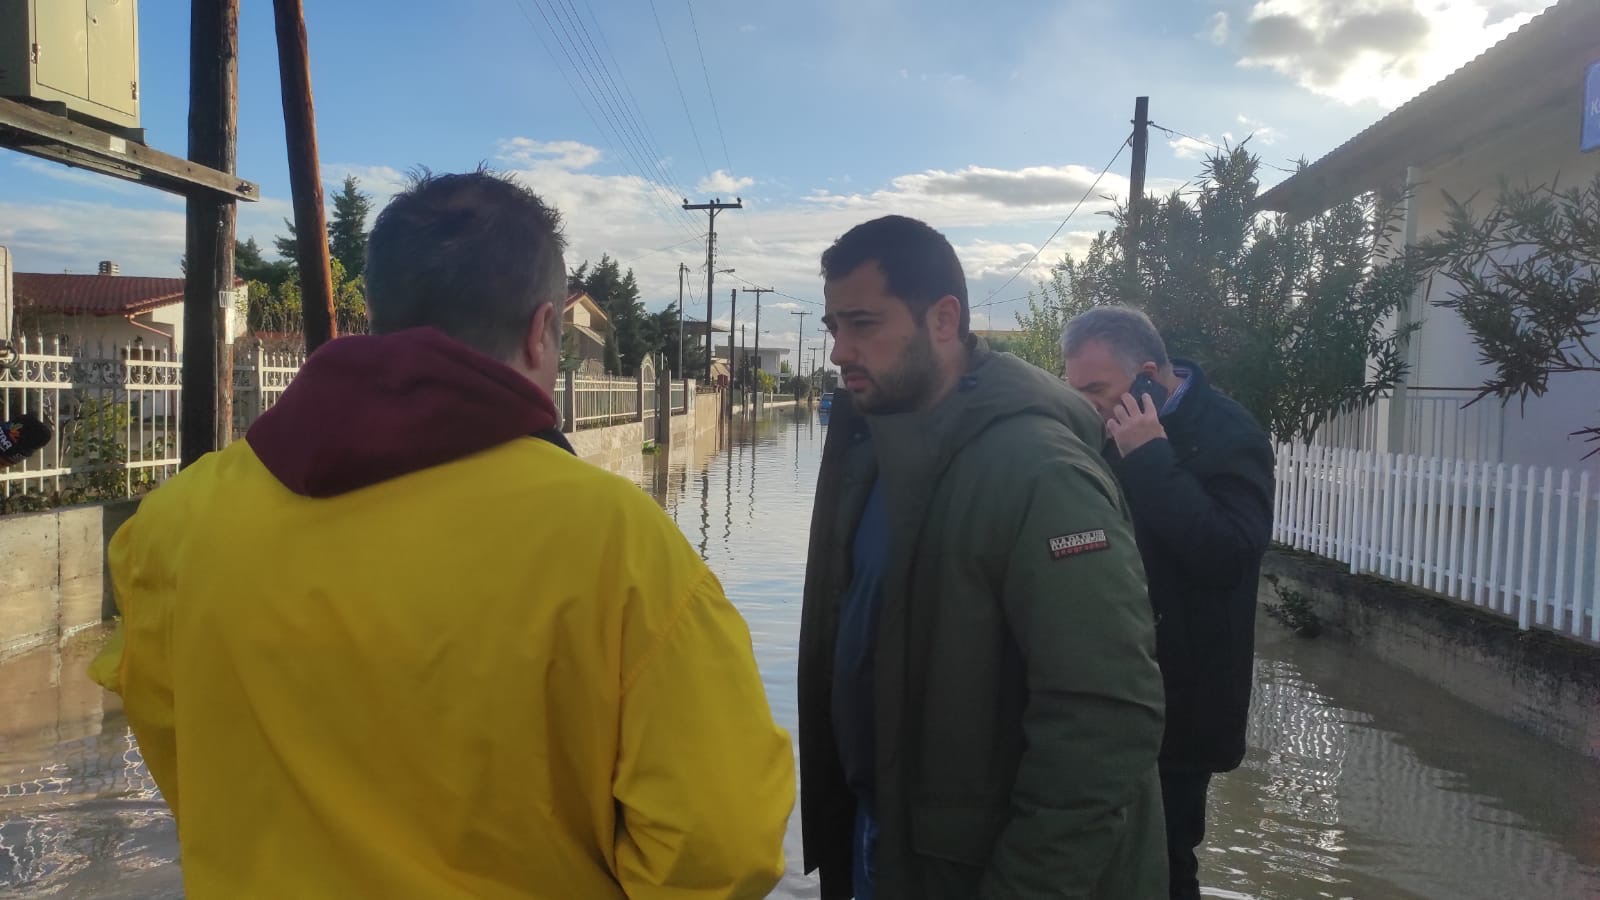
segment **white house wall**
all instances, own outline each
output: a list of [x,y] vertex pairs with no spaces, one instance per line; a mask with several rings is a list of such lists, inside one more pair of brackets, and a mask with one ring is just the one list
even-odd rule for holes
[[[1583,154],[1578,150],[1579,86],[1575,83],[1572,101],[1534,113],[1520,126],[1474,144],[1462,155],[1432,164],[1420,170],[1418,235],[1426,238],[1446,226],[1446,193],[1464,202],[1472,197],[1472,208],[1481,214],[1496,200],[1502,180],[1512,186],[1557,184],[1561,188],[1587,185],[1600,174],[1600,153]],[[1522,412],[1515,400],[1501,411],[1493,397],[1480,402],[1476,416],[1498,415],[1503,436],[1502,459],[1509,463],[1576,467],[1587,448],[1568,434],[1580,427],[1600,423],[1600,379],[1592,375],[1555,377],[1543,398],[1531,398]],[[1424,387],[1472,388],[1482,384],[1492,371],[1482,362],[1470,331],[1456,312],[1432,305],[1452,292],[1454,282],[1436,277],[1430,286],[1419,336],[1421,352],[1409,383]],[[1600,472],[1600,460],[1588,461],[1594,471]]]

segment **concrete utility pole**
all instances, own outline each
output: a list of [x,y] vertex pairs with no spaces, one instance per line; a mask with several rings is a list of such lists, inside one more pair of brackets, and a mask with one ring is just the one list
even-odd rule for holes
[[1137,276],[1138,232],[1140,205],[1144,197],[1148,151],[1149,97],[1137,97],[1133,123],[1130,192],[1128,207],[1128,238],[1125,250],[1128,266],[1128,276],[1131,280]]
[[713,349],[711,326],[713,311],[713,299],[715,264],[715,223],[717,214],[724,209],[742,209],[742,198],[737,198],[732,205],[715,199],[709,203],[699,204],[690,204],[685,197],[681,208],[691,211],[707,211],[709,217],[707,240],[707,277],[706,352],[707,356],[705,377],[707,381],[711,380]]
[[282,98],[297,243],[296,260],[300,279],[302,311],[307,351],[311,352],[336,336],[329,242],[320,175],[306,28],[302,0],[273,0]]
[[827,369],[828,361],[827,347],[830,334],[826,327],[819,329],[819,333],[821,333],[823,337],[822,353],[821,356],[823,369]]
[[[205,454],[225,445],[232,436],[232,361],[227,338],[233,283],[236,206],[234,199],[217,193],[193,191],[186,196],[186,273],[184,303],[184,389],[181,393],[180,463],[184,468]],[[191,9],[188,159],[198,165],[228,173],[235,171],[237,139],[238,0],[194,0]]]
[[791,311],[791,315],[800,316],[799,338],[797,342],[797,353],[794,366],[795,370],[793,374],[797,376],[801,374],[799,370],[804,364],[803,356],[804,326],[804,319],[811,313],[803,311]]
[[728,345],[729,349],[729,376],[728,405],[731,411],[733,404],[733,393],[737,380],[737,373],[735,357],[735,332],[737,309],[737,300],[738,288],[730,289],[730,324]]
[[684,279],[688,269],[687,265],[680,262],[679,269],[679,294],[678,303],[679,333],[677,378],[682,379],[686,377],[684,366]]
[[760,357],[760,314],[762,294],[774,292],[772,288],[748,287],[743,290],[748,294],[754,293],[756,297],[755,328],[756,335],[754,348],[756,363],[756,371],[759,372],[761,368]]

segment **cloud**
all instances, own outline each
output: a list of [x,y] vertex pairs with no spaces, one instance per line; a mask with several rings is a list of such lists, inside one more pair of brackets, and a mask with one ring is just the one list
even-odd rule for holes
[[24,171],[59,181],[96,189],[104,192],[127,196],[157,199],[174,206],[182,206],[184,201],[179,195],[153,189],[148,186],[80,168],[32,157],[21,157],[12,161],[15,167]]
[[582,170],[593,166],[602,159],[604,153],[598,148],[575,141],[560,141],[546,142],[524,137],[515,137],[499,142],[497,158],[509,164],[535,168],[549,166],[569,170]]
[[1547,4],[1544,0],[1258,0],[1243,31],[1241,66],[1270,69],[1294,80],[1304,88],[1348,104],[1370,101],[1392,108],[1414,96],[1525,23]]
[[385,165],[365,165],[345,163],[329,163],[322,167],[323,182],[338,189],[348,175],[357,178],[359,190],[373,196],[375,209],[379,209],[404,188],[408,180],[408,176],[394,167]]
[[1204,38],[1214,45],[1219,46],[1226,44],[1230,35],[1230,19],[1228,13],[1224,11],[1218,11],[1209,19],[1205,28],[1198,36]]
[[[859,222],[893,212],[922,218],[948,235],[964,264],[975,303],[1011,276],[1084,195],[1099,169],[1071,166],[1006,169],[977,166],[906,173],[869,188],[825,183],[808,195],[781,201],[747,197],[745,208],[718,216],[718,268],[736,267],[735,276],[716,276],[716,313],[727,316],[728,289],[756,282],[793,296],[769,296],[762,305],[776,314],[761,323],[777,343],[793,346],[798,310],[820,315],[819,255],[835,238]],[[686,213],[656,186],[634,175],[598,172],[601,151],[582,143],[514,137],[499,142],[493,162],[563,211],[570,266],[608,254],[635,270],[645,302],[655,310],[678,297],[678,263],[689,264],[686,294],[689,316],[704,315],[704,216]],[[0,242],[12,246],[23,269],[92,271],[97,259],[115,258],[129,274],[174,275],[183,249],[184,222],[181,209],[130,209],[105,203],[0,203]],[[1093,216],[1111,205],[1099,195],[1125,195],[1126,177],[1110,172],[1064,232],[1006,292],[1019,295],[1069,250],[1081,250],[1106,221]],[[292,212],[286,199],[273,198],[240,206],[239,238],[256,237],[266,248]],[[325,173],[332,184],[353,173],[379,198],[404,178],[382,162],[327,165]],[[1010,322],[1015,304],[988,309],[995,323]],[[1157,179],[1149,188],[1158,193],[1171,189]],[[748,307],[740,302],[741,323]],[[814,321],[807,319],[808,342]]]
[[[1030,167],[1017,170],[1004,170],[972,166],[955,172],[935,170],[919,174],[902,176],[894,181],[897,189],[909,193],[922,193],[933,196],[964,196],[1012,207],[1035,207],[1074,203],[1086,193],[1094,182],[1097,172],[1082,166],[1069,165],[1062,167]],[[1108,176],[1101,184],[1116,180]]]
[[54,201],[38,204],[0,202],[0,242],[11,249],[16,270],[27,272],[94,272],[99,260],[115,260],[125,275],[176,276],[185,241],[185,213],[180,209],[129,208],[105,203]]
[[1208,158],[1216,152],[1213,142],[1207,134],[1204,141],[1185,136],[1171,139],[1167,143],[1173,150],[1176,158],[1186,160],[1196,160]]
[[1245,128],[1250,138],[1255,144],[1270,145],[1277,143],[1281,135],[1279,131],[1263,122],[1251,118],[1240,113],[1237,117],[1237,122]]
[[719,169],[696,184],[695,189],[698,193],[719,194],[731,194],[753,185],[754,179],[746,177],[736,177],[723,170]]

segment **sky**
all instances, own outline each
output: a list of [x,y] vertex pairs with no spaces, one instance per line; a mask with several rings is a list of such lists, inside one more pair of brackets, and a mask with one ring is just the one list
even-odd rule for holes
[[[322,179],[330,192],[352,174],[381,207],[416,166],[452,172],[482,164],[513,173],[564,213],[569,267],[607,253],[634,269],[652,311],[678,299],[680,262],[685,264],[688,315],[705,316],[705,213],[685,213],[678,204],[741,197],[746,208],[719,214],[717,269],[714,320],[728,325],[728,289],[757,285],[778,290],[762,299],[762,344],[782,346],[821,346],[819,253],[850,226],[890,212],[920,217],[948,235],[965,264],[975,328],[1010,329],[1027,290],[1067,253],[1081,253],[1128,189],[1130,122],[1136,95],[1150,96],[1151,135],[1148,189],[1165,194],[1196,178],[1212,145],[1245,140],[1262,157],[1264,189],[1299,159],[1315,160],[1522,25],[1548,4],[1542,0],[865,0],[464,0],[307,2]],[[8,151],[0,154],[0,244],[10,247],[17,271],[94,272],[100,259],[115,259],[124,275],[178,276],[184,229],[182,198]],[[239,239],[253,237],[268,251],[291,211],[271,3],[243,3],[240,31],[238,174],[261,185],[262,201],[239,205]],[[151,146],[182,157],[186,150],[188,2],[147,0],[139,8],[142,122]],[[739,305],[739,324],[752,325],[751,296]]]

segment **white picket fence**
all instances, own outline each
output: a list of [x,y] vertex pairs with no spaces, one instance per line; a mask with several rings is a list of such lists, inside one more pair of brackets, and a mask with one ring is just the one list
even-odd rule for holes
[[[25,411],[50,420],[56,425],[56,438],[22,464],[0,471],[0,494],[8,498],[22,493],[71,502],[74,490],[92,492],[86,496],[101,500],[108,491],[130,496],[176,473],[180,463],[181,361],[177,355],[133,344],[68,352],[57,339],[23,338],[17,342],[15,355],[0,371],[0,420]],[[243,434],[258,415],[275,403],[305,359],[301,354],[269,354],[239,347],[234,366],[234,433]]]
[[1349,448],[1296,444],[1279,445],[1273,539],[1282,544],[1347,564],[1352,574],[1371,573],[1515,618],[1523,629],[1539,627],[1600,643],[1600,493],[1588,472],[1435,456],[1389,454]]
[[[23,463],[0,471],[0,494],[7,510],[29,509],[93,499],[136,495],[176,473],[180,465],[181,356],[132,344],[120,347],[64,348],[58,339],[19,338],[14,356],[0,368],[0,421],[15,413],[30,412],[55,422],[57,438]],[[559,408],[572,410],[567,427],[583,429],[639,420],[655,410],[653,379],[647,392],[638,377],[601,375],[591,370],[559,380],[553,399]],[[235,437],[244,435],[256,418],[276,403],[305,362],[304,353],[271,353],[243,342],[235,346],[233,422]],[[673,412],[683,414],[690,381],[672,383]]]

